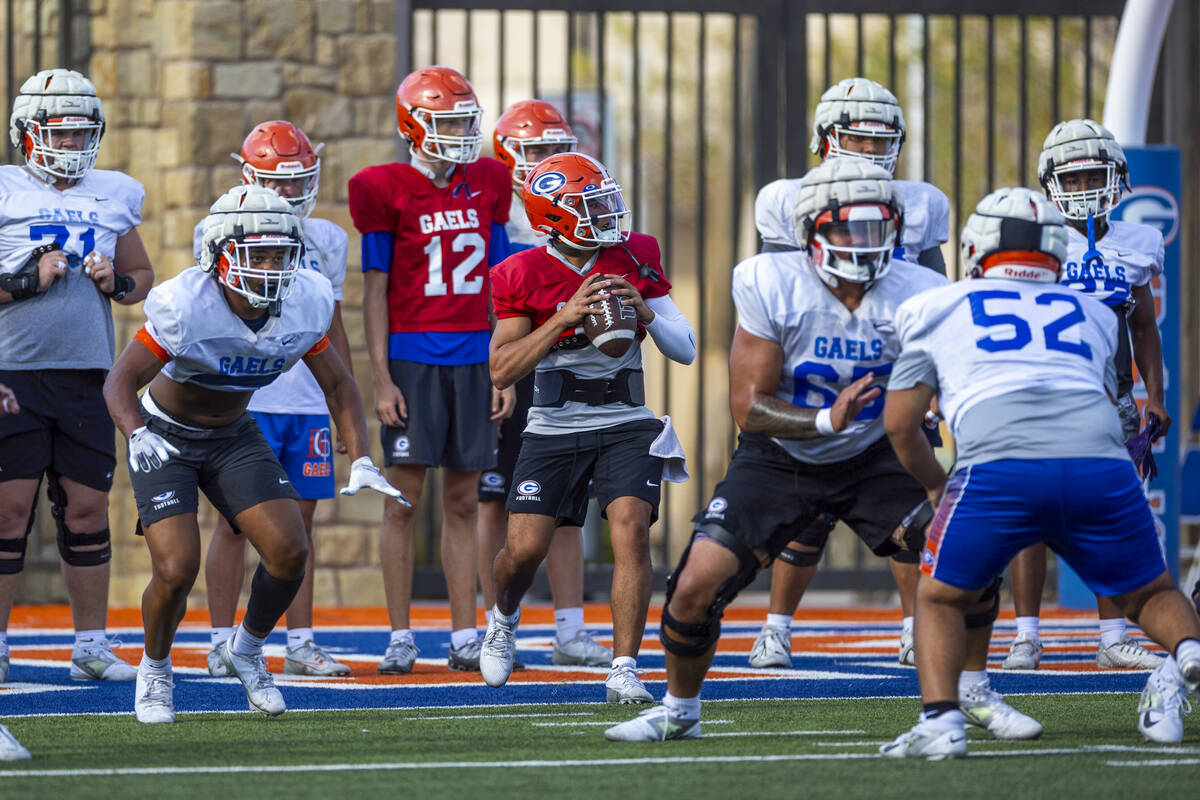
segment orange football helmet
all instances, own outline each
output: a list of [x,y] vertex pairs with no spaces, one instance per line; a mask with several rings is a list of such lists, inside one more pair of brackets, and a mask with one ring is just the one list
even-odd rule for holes
[[587,251],[622,243],[629,239],[631,211],[626,207],[619,184],[611,177],[603,164],[589,156],[578,152],[569,152],[549,156],[534,166],[526,178],[522,188],[522,197],[526,213],[533,229],[544,233],[577,249]]
[[297,216],[307,217],[315,205],[319,184],[320,162],[318,153],[323,145],[313,146],[305,133],[289,121],[274,120],[258,124],[244,140],[240,154],[231,154],[233,158],[241,163],[243,183],[262,185],[274,190],[291,203]]
[[431,157],[455,163],[471,163],[478,159],[482,144],[481,124],[482,110],[471,85],[458,71],[446,67],[432,66],[412,72],[401,82],[396,94],[398,132],[417,150]]
[[556,107],[547,102],[538,100],[524,100],[510,106],[496,122],[493,139],[495,157],[508,167],[513,183],[518,187],[522,185],[529,171],[540,159],[530,160],[525,148],[537,146],[558,146],[557,153],[575,151],[578,142],[565,118]]

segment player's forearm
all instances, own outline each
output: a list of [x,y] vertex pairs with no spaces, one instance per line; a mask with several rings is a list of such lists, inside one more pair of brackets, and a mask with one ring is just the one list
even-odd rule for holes
[[333,316],[328,333],[331,344],[349,373],[353,376],[353,369],[351,352],[341,312],[341,306],[340,301],[335,304]]
[[506,343],[492,350],[490,360],[490,375],[492,383],[497,389],[506,389],[534,370],[567,327],[553,317],[547,323],[535,329],[520,339]]
[[818,409],[802,408],[782,400],[772,395],[756,393],[739,425],[743,432],[760,434],[783,439],[805,439],[814,438],[821,435],[816,426]]
[[1150,401],[1162,405],[1164,396],[1164,385],[1161,341],[1157,327],[1155,324],[1131,326],[1134,359],[1147,392],[1147,396]]
[[137,391],[139,387],[136,376],[121,367],[120,361],[107,376],[103,386],[102,393],[111,417],[119,430],[127,438],[138,428],[144,424],[141,416]]
[[370,453],[366,442],[366,425],[361,396],[355,383],[347,370],[326,395],[326,399],[340,439],[344,442],[351,462]]
[[937,460],[932,447],[918,424],[914,426],[906,426],[902,428],[888,428],[887,432],[894,451],[902,465],[929,492],[940,491],[946,480],[946,473]]
[[364,299],[364,331],[374,379],[377,386],[382,380],[391,381],[388,365],[388,341],[389,325],[386,295],[373,298],[369,293]]

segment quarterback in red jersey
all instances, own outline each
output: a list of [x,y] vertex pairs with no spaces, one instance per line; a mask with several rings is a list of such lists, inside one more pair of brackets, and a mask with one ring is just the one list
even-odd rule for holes
[[[628,232],[629,213],[619,187],[601,163],[581,153],[561,153],[542,160],[529,173],[523,187],[524,206],[533,228],[550,236],[547,245],[510,256],[492,271],[493,301],[498,322],[491,341],[491,377],[496,386],[509,386],[531,371],[535,374],[534,394],[507,504],[510,515],[506,543],[495,563],[496,598],[479,662],[486,683],[503,686],[513,668],[519,605],[549,547],[556,525],[582,525],[591,481],[600,506],[609,521],[614,555],[612,598],[615,655],[605,686],[609,702],[650,702],[651,696],[637,676],[636,658],[644,629],[651,585],[648,530],[657,516],[661,479],[680,477],[668,468],[681,465],[682,451],[672,429],[645,407],[640,343],[648,332],[665,356],[686,365],[696,357],[695,332],[668,295],[670,284],[662,274],[658,244],[652,236]],[[637,312],[638,330],[633,346],[616,358],[602,353],[583,332],[582,320],[591,305],[612,295]]]
[[[412,161],[366,167],[349,180],[349,208],[362,238],[365,328],[388,478],[408,496],[420,498],[427,467],[443,467],[441,558],[450,597],[452,628],[449,667],[478,670],[479,638],[475,625],[477,487],[480,473],[496,465],[497,421],[511,414],[515,393],[494,391],[488,376],[489,308],[489,268],[509,254],[504,227],[510,212],[510,181],[507,169],[495,159],[479,159],[481,111],[471,85],[455,70],[434,66],[415,71],[402,81],[396,93],[398,132],[410,145]],[[410,627],[414,510],[385,507],[380,550],[392,636],[378,671],[387,674],[409,673],[418,654]]]

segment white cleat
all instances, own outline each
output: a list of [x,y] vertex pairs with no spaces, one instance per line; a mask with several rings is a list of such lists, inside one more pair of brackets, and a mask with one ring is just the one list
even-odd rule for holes
[[1043,732],[1043,726],[1036,720],[1018,711],[1005,703],[1001,695],[993,690],[986,684],[980,684],[959,693],[959,704],[965,723],[986,729],[996,738],[1002,740],[1025,740],[1038,738]]
[[390,641],[383,658],[377,668],[379,674],[407,674],[411,673],[418,655],[419,651],[412,639],[402,639],[395,641]]
[[1019,633],[1012,644],[1009,654],[1002,663],[1002,668],[1008,670],[1035,670],[1039,666],[1043,651],[1043,645],[1035,634]]
[[1179,664],[1180,673],[1183,679],[1188,692],[1197,692],[1200,688],[1200,659],[1190,659]]
[[171,673],[155,672],[144,673],[139,670],[136,676],[135,691],[135,714],[138,721],[145,724],[169,724],[174,722],[175,716],[173,701],[173,683]]
[[[1191,712],[1191,707],[1187,687],[1165,663],[1150,674],[1141,696],[1138,708],[1138,729],[1148,741],[1159,743],[1177,743],[1182,740],[1183,732],[1182,714]],[[1193,666],[1200,672],[1200,663],[1193,661],[1188,665]]]
[[496,688],[504,686],[513,670],[515,651],[515,631],[519,622],[519,610],[518,617],[511,625],[501,622],[494,613],[484,636],[479,658],[479,669],[487,685]]
[[768,625],[764,625],[754,643],[749,658],[749,665],[758,668],[791,668],[791,638],[790,631]]
[[112,646],[121,646],[119,641],[104,641],[90,646],[73,650],[70,671],[70,678],[77,681],[92,680],[119,681],[134,681],[138,676],[138,669],[118,657],[112,650]]
[[916,667],[914,631],[910,630],[904,630],[902,634],[899,645],[898,659],[898,663],[902,665],[912,666]]
[[350,667],[339,662],[312,641],[306,641],[297,648],[287,648],[284,666],[285,674],[332,677],[343,677],[351,674]]
[[660,705],[642,711],[637,717],[609,728],[605,732],[605,738],[610,741],[641,742],[651,742],[671,740],[696,739],[701,738],[701,725],[699,719],[691,720],[671,715],[665,706]]
[[287,708],[282,696],[269,673],[261,656],[243,656],[232,651],[233,636],[220,646],[219,653],[220,660],[232,677],[236,677],[243,685],[249,705],[253,709],[258,710],[269,716],[281,715]]
[[653,702],[653,698],[638,676],[636,668],[623,664],[611,668],[605,683],[606,689],[606,702],[611,703],[629,704]]
[[230,674],[220,659],[220,650],[223,645],[223,641],[222,644],[214,645],[207,654],[207,669],[211,677],[229,677]]
[[594,639],[588,631],[580,630],[572,639],[565,643],[560,643],[556,636],[553,647],[552,664],[559,665],[600,666],[610,667],[613,656],[613,651]]
[[1134,669],[1151,670],[1155,669],[1165,661],[1164,657],[1151,652],[1127,634],[1119,642],[1108,647],[1100,645],[1097,652],[1097,664],[1100,669]]
[[8,761],[27,760],[31,759],[31,754],[9,731],[4,725],[0,725],[0,761]]
[[882,756],[894,758],[920,758],[932,761],[966,757],[967,747],[965,729],[958,726],[947,727],[935,725],[931,722],[919,722],[917,725],[891,742],[880,747],[879,751]]

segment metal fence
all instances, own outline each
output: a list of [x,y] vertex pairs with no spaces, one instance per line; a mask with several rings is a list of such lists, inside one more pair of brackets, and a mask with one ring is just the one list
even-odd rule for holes
[[[952,200],[951,239],[943,252],[952,271],[958,268],[957,229],[978,198],[999,184],[1037,185],[1034,173],[1042,139],[1056,121],[1069,116],[1099,116],[1122,0],[1039,2],[1031,0],[808,0],[682,0],[532,1],[401,0],[397,7],[397,76],[423,64],[440,63],[460,69],[471,79],[487,112],[485,126],[511,103],[531,96],[556,101],[625,188],[637,229],[658,236],[675,298],[697,329],[703,354],[688,368],[647,357],[650,406],[675,418],[688,453],[692,482],[665,490],[655,555],[658,570],[669,568],[690,531],[689,517],[705,503],[725,468],[736,433],[729,415],[726,361],[735,320],[727,294],[732,267],[757,249],[752,208],[756,189],[779,176],[800,177],[816,160],[809,150],[811,109],[825,88],[846,76],[865,75],[893,89],[903,106],[909,129],[897,176],[934,183]],[[832,540],[817,586],[867,589],[892,586],[886,570],[848,535]]]

